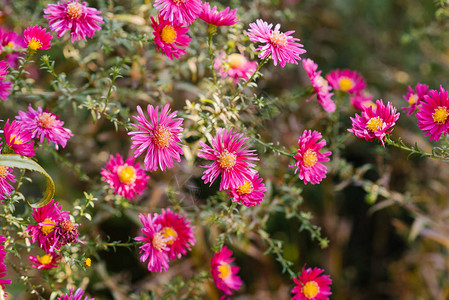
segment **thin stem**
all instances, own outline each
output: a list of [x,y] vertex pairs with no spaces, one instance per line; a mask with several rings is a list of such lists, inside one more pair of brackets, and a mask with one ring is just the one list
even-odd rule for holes
[[13,93],[14,95],[17,90],[16,89],[17,83],[19,79],[23,73],[24,70],[26,66],[30,60],[31,57],[34,52],[34,51],[29,50],[28,49],[26,58],[22,65],[21,65],[19,70],[17,74],[16,75],[13,80],[14,86],[12,91],[12,95]]
[[109,87],[107,96],[106,98],[104,107],[102,113],[105,114],[108,104],[110,98],[112,93],[112,89],[114,88],[114,83],[117,78],[118,77],[120,72],[120,68],[118,67],[114,67],[113,70],[112,74],[111,72],[112,78],[111,83]]
[[256,69],[249,79],[245,82],[241,88],[242,89],[237,90],[235,94],[232,97],[230,101],[231,103],[235,101],[238,97],[244,90],[248,85],[251,81],[252,82],[256,75],[260,70],[262,66],[268,62],[269,58],[268,57],[264,59],[258,64],[258,65]]
[[[213,30],[208,30],[208,46],[210,62],[210,66],[213,78],[214,85],[217,86],[217,79],[215,70],[214,65],[214,57],[212,48],[213,38],[214,33]],[[210,24],[209,26],[211,26]]]
[[276,148],[271,144],[268,144],[256,138],[252,138],[252,141],[255,141],[267,148],[273,151],[274,152],[285,156],[294,158],[295,155],[293,153],[289,153],[285,151],[280,150]]
[[12,200],[15,195],[17,191],[20,187],[22,183],[23,178],[25,173],[25,169],[20,169],[20,176],[17,182],[16,188],[14,190],[11,196],[10,197]]
[[433,153],[428,153],[423,151],[416,146],[414,147],[410,147],[404,144],[401,138],[400,140],[399,138],[398,142],[397,142],[393,140],[387,135],[384,140],[385,143],[391,146],[393,146],[403,150],[409,151],[411,156],[411,154],[417,154],[422,156],[441,160],[447,162],[449,162],[449,156],[447,155],[436,155]]

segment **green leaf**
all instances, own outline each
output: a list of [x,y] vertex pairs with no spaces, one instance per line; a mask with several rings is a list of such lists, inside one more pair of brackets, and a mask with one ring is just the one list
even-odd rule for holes
[[0,154],[0,165],[13,168],[17,168],[29,170],[38,172],[42,174],[46,177],[47,181],[46,189],[45,194],[42,200],[36,203],[31,203],[27,201],[30,206],[34,208],[38,208],[43,206],[47,204],[53,197],[55,192],[55,186],[53,181],[49,174],[37,163],[31,159],[17,154]]

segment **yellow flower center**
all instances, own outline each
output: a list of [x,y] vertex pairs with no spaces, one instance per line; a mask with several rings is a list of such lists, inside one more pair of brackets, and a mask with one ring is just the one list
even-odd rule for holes
[[317,153],[311,149],[309,149],[304,153],[303,158],[303,163],[305,167],[309,168],[316,164],[318,160],[317,155]]
[[285,34],[278,31],[273,31],[270,36],[270,42],[275,46],[284,47],[287,43],[287,37]]
[[0,179],[3,178],[4,178],[9,174],[8,169],[8,168],[4,166],[0,166]]
[[344,92],[346,92],[352,88],[353,88],[354,84],[354,83],[351,79],[344,77],[338,81],[339,85],[339,89]]
[[218,276],[223,279],[227,277],[231,274],[231,269],[230,265],[224,262],[222,262],[218,267],[219,274]]
[[154,130],[153,135],[153,141],[157,147],[162,148],[164,148],[168,146],[173,139],[173,135],[172,134],[168,128],[164,126],[159,126]]
[[72,2],[67,5],[67,10],[66,12],[68,16],[72,19],[77,19],[81,17],[83,12],[83,5],[77,2]]
[[73,231],[75,229],[75,225],[69,220],[65,220],[63,221],[62,221],[60,226],[64,231],[69,232]]
[[168,238],[172,237],[173,238],[167,241],[167,245],[172,245],[176,240],[178,235],[176,231],[171,227],[165,227],[163,230],[163,234],[164,238]]
[[315,297],[319,292],[320,289],[319,288],[318,284],[314,281],[309,281],[303,286],[302,291],[302,292],[305,297],[310,299]]
[[156,232],[158,233],[154,234],[152,242],[152,245],[157,251],[161,251],[161,249],[165,248],[167,244],[167,243],[162,232]]
[[49,224],[47,225],[43,225],[41,228],[41,232],[45,235],[47,235],[51,233],[54,229],[55,225],[55,221],[54,221],[49,218],[45,219],[43,223]]
[[35,119],[39,127],[47,129],[54,127],[56,120],[56,116],[51,114],[52,113],[43,112],[39,117],[38,115]]
[[242,195],[248,194],[252,192],[253,190],[253,185],[251,181],[249,181],[245,180],[244,185],[240,186],[237,188],[237,192]]
[[117,170],[118,176],[121,183],[128,184],[134,183],[136,179],[136,172],[134,167],[124,164],[126,165],[120,166]]
[[166,25],[162,30],[161,35],[161,39],[162,39],[164,43],[170,44],[174,42],[176,40],[177,36],[177,35],[176,31],[173,26],[169,25]]
[[230,67],[234,69],[242,68],[245,64],[246,63],[246,59],[243,55],[236,53],[235,53],[228,56],[228,59]]
[[383,122],[382,118],[378,117],[372,117],[367,123],[367,128],[373,132],[374,132],[382,128],[384,123]]
[[84,266],[89,267],[91,266],[91,259],[90,258],[86,258],[84,261]]
[[218,157],[218,162],[221,168],[228,170],[234,167],[236,163],[236,159],[237,157],[234,153],[230,153],[228,150],[224,150]]
[[440,107],[437,107],[432,115],[433,120],[437,123],[440,124],[445,124],[449,115],[449,112],[448,112],[446,107],[442,106],[438,106]]
[[14,43],[13,42],[9,42],[7,45],[7,47],[13,48],[14,47]]
[[38,260],[41,264],[46,265],[51,263],[52,259],[52,258],[51,254],[47,254],[43,256],[42,257],[38,256],[37,257]]
[[32,50],[38,50],[42,47],[42,43],[38,40],[36,38],[32,38],[30,42],[29,40],[28,47]]
[[418,99],[418,95],[414,94],[413,94],[409,97],[408,101],[409,105],[412,105],[416,103]]
[[16,135],[11,135],[10,138],[10,143],[12,144],[19,145],[23,143],[23,141],[21,140],[16,138]]

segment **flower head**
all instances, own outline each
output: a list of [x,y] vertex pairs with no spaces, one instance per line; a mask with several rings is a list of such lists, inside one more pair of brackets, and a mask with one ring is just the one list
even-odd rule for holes
[[326,78],[334,90],[338,90],[352,94],[360,92],[365,89],[366,83],[364,79],[358,72],[347,69],[342,70],[338,69],[332,71],[326,75]]
[[295,31],[289,31],[284,33],[279,31],[281,25],[278,23],[272,31],[273,24],[269,24],[259,18],[255,23],[249,23],[250,28],[247,34],[251,41],[264,44],[259,46],[255,51],[262,51],[258,56],[259,58],[264,59],[271,56],[275,66],[279,63],[282,68],[288,63],[298,64],[298,61],[302,59],[298,56],[306,52],[303,48],[302,50],[303,45],[296,42],[301,40],[290,36]]
[[28,112],[18,111],[19,115],[20,116],[16,117],[21,123],[24,130],[32,132],[32,138],[38,138],[42,144],[46,137],[49,145],[50,145],[50,141],[55,143],[55,148],[58,149],[60,144],[64,149],[68,140],[73,135],[70,129],[63,128],[64,122],[60,121],[58,116],[54,114],[49,112],[47,108],[45,111],[40,107],[35,111],[29,104]]
[[47,33],[45,28],[41,28],[40,26],[36,25],[32,26],[31,24],[31,26],[24,30],[24,41],[28,48],[32,50],[32,51],[41,50],[46,50],[50,48],[51,46],[51,39],[53,38],[48,31]]
[[159,10],[162,18],[172,23],[185,24],[190,24],[194,22],[202,11],[202,4],[201,0],[156,0],[154,3],[154,7]]
[[361,112],[361,117],[356,113],[355,118],[351,118],[353,128],[347,130],[360,138],[364,138],[368,141],[372,142],[375,138],[379,139],[385,148],[384,139],[386,135],[392,132],[392,128],[399,117],[400,113],[396,113],[396,109],[389,101],[386,107],[382,100],[377,100],[375,107],[371,106],[367,107]]
[[114,193],[129,199],[135,198],[137,195],[141,195],[146,188],[149,178],[150,178],[140,166],[139,162],[134,163],[134,158],[132,157],[127,158],[126,162],[123,161],[123,157],[119,154],[115,156],[111,155],[105,169],[102,169],[101,174],[110,187],[114,189]]
[[144,236],[135,237],[135,240],[145,243],[139,247],[141,256],[140,261],[145,262],[148,258],[148,270],[151,272],[159,272],[167,270],[169,267],[168,263],[169,261],[168,253],[169,249],[168,244],[173,238],[173,236],[166,237],[161,225],[156,223],[159,214],[154,214],[154,217],[147,213],[146,215],[140,214],[139,217],[143,225],[141,230]]
[[35,155],[34,144],[31,140],[32,140],[32,135],[31,131],[23,129],[21,123],[15,120],[10,124],[8,119],[4,127],[4,133],[6,144],[17,154],[29,157],[33,157]]
[[446,90],[440,85],[440,91],[434,90],[430,90],[428,94],[424,96],[424,99],[420,106],[416,116],[418,120],[418,127],[425,133],[425,137],[430,135],[430,140],[438,141],[441,137],[442,134],[447,134],[449,130],[449,103],[448,94]]
[[9,196],[14,189],[14,187],[7,181],[14,182],[15,182],[15,177],[12,173],[12,169],[8,167],[0,165],[0,201],[4,200],[7,196]]
[[220,57],[217,57],[214,61],[214,67],[217,71],[218,75],[224,78],[231,77],[234,81],[234,83],[238,83],[240,79],[248,80],[251,74],[256,70],[257,66],[257,62],[248,60],[241,54],[235,53],[228,55],[223,51],[220,53]]
[[322,137],[321,133],[316,131],[305,130],[298,141],[299,148],[295,156],[296,162],[292,167],[296,167],[295,174],[299,172],[299,177],[306,185],[309,181],[312,184],[318,184],[326,177],[327,167],[321,163],[324,162],[329,161],[330,151],[322,153],[319,151],[326,145],[326,141]]
[[29,255],[29,260],[35,264],[31,264],[32,267],[39,269],[47,270],[58,267],[59,262],[62,256],[55,253],[46,253],[45,255],[41,256],[37,255],[36,257]]
[[94,36],[95,32],[101,30],[100,24],[104,23],[103,19],[100,15],[101,11],[87,6],[86,2],[80,3],[76,0],[64,0],[55,4],[49,4],[46,10],[44,8],[44,18],[48,19],[50,30],[57,32],[59,38],[63,36],[68,31],[70,32],[71,42],[78,41],[82,39],[86,41],[86,36],[90,38]]
[[7,284],[11,284],[12,282],[11,280],[3,279],[6,275],[7,268],[5,264],[6,253],[5,248],[6,237],[2,235],[0,235],[0,288],[0,296],[3,295],[5,296],[4,291],[6,283]]
[[408,86],[408,92],[403,97],[406,102],[407,100],[408,106],[404,107],[401,108],[405,111],[407,111],[408,116],[412,114],[421,103],[424,99],[424,96],[427,95],[429,87],[425,84],[417,83],[414,91],[411,87],[412,86]]
[[217,7],[215,6],[211,9],[209,2],[205,2],[202,6],[202,11],[198,18],[203,20],[209,24],[216,26],[230,26],[235,24],[239,22],[239,21],[236,15],[237,9],[232,10],[228,7],[224,10],[220,12],[217,11]]
[[186,254],[187,250],[191,250],[191,246],[195,245],[195,238],[193,232],[193,228],[190,224],[190,221],[186,217],[179,214],[173,212],[169,209],[163,209],[161,214],[153,223],[161,226],[161,231],[165,238],[172,238],[167,241],[168,255],[169,259],[181,258],[181,256]]
[[192,39],[186,34],[189,29],[187,26],[185,27],[181,25],[159,18],[158,22],[151,16],[152,23],[151,24],[154,30],[153,35],[155,36],[154,41],[157,49],[163,53],[172,60],[175,58],[178,59],[187,52],[185,49],[191,41]]
[[238,290],[242,284],[242,282],[240,278],[237,274],[240,268],[239,267],[230,265],[236,258],[231,257],[233,253],[225,245],[221,250],[216,253],[215,254],[211,261],[211,273],[216,286],[218,289],[222,290],[225,294],[230,295],[233,293],[233,290]]
[[83,290],[80,288],[79,288],[74,292],[76,293],[73,293],[73,289],[68,292],[70,293],[63,295],[62,295],[57,299],[60,300],[95,300],[94,298],[90,298],[87,296],[86,295],[84,299],[82,298],[84,295],[84,290]]
[[4,61],[0,61],[0,99],[6,101],[12,89],[12,82],[8,81],[7,82],[5,75],[9,74],[8,68],[8,64]]
[[183,130],[182,126],[183,118],[176,118],[177,111],[171,112],[167,103],[164,107],[160,106],[154,107],[151,105],[147,105],[147,112],[149,116],[149,120],[147,120],[140,106],[136,106],[139,116],[133,116],[139,124],[131,124],[139,130],[132,131],[128,133],[131,137],[132,143],[131,149],[137,148],[134,152],[134,157],[137,157],[146,151],[146,155],[144,160],[145,170],[155,171],[159,168],[163,171],[167,168],[173,168],[173,159],[179,162],[181,161],[180,155],[183,154],[182,145],[180,139]]
[[292,300],[327,300],[330,298],[328,296],[332,294],[330,291],[330,286],[332,282],[329,275],[320,275],[325,271],[318,268],[303,268],[302,272],[297,279],[295,278],[293,279],[296,285],[291,292],[297,294],[292,297]]
[[313,88],[316,94],[317,100],[321,105],[325,111],[331,113],[335,111],[336,107],[332,99],[331,98],[333,93],[329,92],[333,89],[329,85],[327,81],[321,75],[322,70],[317,72],[318,65],[314,63],[314,61],[310,59],[304,59],[302,62],[304,68],[311,82]]
[[245,180],[244,184],[234,189],[231,189],[227,194],[231,197],[232,201],[240,203],[248,207],[259,205],[263,199],[265,194],[266,188],[263,182],[263,178],[259,177],[257,172],[251,179]]
[[245,180],[250,180],[257,172],[252,168],[255,166],[251,161],[259,160],[253,150],[247,150],[248,145],[244,144],[248,141],[248,138],[244,138],[242,134],[234,133],[231,128],[228,130],[219,128],[215,137],[212,141],[212,148],[204,143],[200,142],[201,147],[198,156],[213,161],[211,165],[205,166],[205,170],[202,177],[206,184],[210,182],[212,184],[218,177],[221,174],[220,190],[237,188],[245,184]]
[[19,55],[23,50],[26,46],[23,40],[23,37],[20,37],[19,35],[12,31],[7,30],[6,28],[0,27],[0,54],[3,55],[5,59],[10,67],[16,67]]
[[373,96],[372,94],[365,92],[360,92],[350,95],[350,101],[354,108],[358,110],[363,111],[366,107],[371,106],[375,106],[375,103],[372,102]]

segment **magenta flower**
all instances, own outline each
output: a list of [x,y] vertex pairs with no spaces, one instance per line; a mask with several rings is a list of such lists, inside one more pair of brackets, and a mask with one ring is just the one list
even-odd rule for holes
[[114,193],[122,196],[128,199],[132,199],[139,195],[141,195],[146,188],[149,178],[150,178],[140,166],[139,162],[134,163],[134,158],[130,157],[124,163],[123,158],[120,154],[116,154],[116,156],[110,155],[110,159],[107,164],[105,169],[102,169],[101,174],[110,187],[114,189]]
[[14,188],[8,181],[13,182],[11,183],[15,182],[15,177],[12,173],[12,169],[8,167],[2,166],[0,164],[0,201],[3,202],[3,201],[6,197],[10,195]]
[[60,300],[95,300],[94,298],[90,298],[87,296],[86,295],[84,299],[82,298],[84,295],[84,290],[83,290],[80,288],[79,288],[74,292],[76,293],[73,293],[73,289],[68,292],[70,293],[63,295],[62,295],[57,299]]
[[314,63],[314,61],[310,59],[304,59],[302,63],[305,70],[311,82],[312,86],[315,91],[316,96],[317,100],[321,105],[325,111],[331,113],[335,111],[336,107],[331,97],[332,97],[333,93],[329,92],[333,89],[329,85],[327,81],[321,75],[322,70],[317,72],[318,65]]
[[330,286],[332,282],[329,275],[320,275],[325,271],[318,268],[309,268],[307,269],[303,268],[302,273],[298,277],[293,279],[296,285],[291,292],[297,294],[292,297],[292,300],[327,300],[330,298],[328,296],[332,294],[330,291]]
[[168,263],[169,261],[168,253],[169,249],[168,244],[173,238],[172,236],[168,237],[164,237],[164,232],[161,225],[156,223],[159,214],[154,214],[153,218],[150,214],[142,215],[144,214],[138,214],[143,226],[141,230],[144,236],[135,237],[135,240],[145,243],[139,247],[141,256],[140,261],[145,262],[148,258],[148,270],[151,272],[159,272],[167,270],[169,267]]
[[361,112],[361,116],[356,114],[355,118],[351,118],[353,128],[347,130],[360,138],[364,138],[368,141],[372,142],[375,138],[379,139],[385,148],[384,139],[386,135],[392,132],[392,128],[399,117],[400,113],[396,113],[396,109],[389,101],[386,107],[382,100],[377,100],[375,108],[372,106],[367,107]]
[[39,269],[47,270],[58,267],[59,262],[61,258],[61,255],[57,255],[56,253],[46,253],[45,255],[41,256],[37,255],[36,257],[29,255],[29,260],[35,264],[31,264],[32,267]]
[[153,3],[155,8],[160,11],[160,14],[163,19],[172,23],[185,24],[190,24],[194,22],[202,11],[202,4],[201,0],[157,0]]
[[0,295],[2,295],[6,297],[6,293],[4,293],[5,285],[7,284],[11,284],[12,282],[11,280],[3,279],[6,275],[7,268],[5,264],[6,254],[7,254],[5,250],[5,243],[7,240],[5,236],[1,235],[0,236],[0,288]]
[[12,82],[8,81],[7,82],[5,75],[9,74],[8,68],[8,64],[4,61],[0,61],[0,99],[4,100],[5,101],[7,100],[10,93],[11,93],[12,87]]
[[13,68],[17,65],[17,61],[20,53],[27,47],[24,42],[22,37],[15,33],[4,28],[0,27],[0,55],[3,55],[9,66]]
[[33,26],[31,24],[31,26],[24,30],[24,41],[28,48],[32,50],[32,51],[41,50],[46,50],[50,48],[51,46],[51,40],[53,37],[49,34],[51,33],[47,33],[45,28],[41,28],[41,27],[37,25]]
[[[181,161],[180,155],[183,154],[180,138],[183,130],[182,126],[183,118],[176,118],[178,111],[171,112],[167,103],[164,107],[160,106],[154,107],[151,105],[147,105],[147,112],[149,116],[149,120],[146,119],[140,106],[136,106],[139,116],[132,116],[137,120],[138,124],[131,124],[139,129],[129,132],[128,135],[134,135],[131,137],[132,143],[131,149],[137,148],[134,152],[134,157],[137,157],[146,151],[146,155],[144,160],[145,170],[155,171],[159,168],[163,171],[167,168],[173,168],[173,159],[179,162]],[[161,111],[159,115],[159,108]]]
[[87,6],[86,2],[80,3],[76,0],[63,0],[61,4],[58,0],[58,4],[49,4],[47,9],[44,9],[44,18],[48,19],[50,30],[58,33],[57,37],[60,38],[68,31],[70,32],[71,42],[78,41],[82,39],[86,41],[86,36],[91,38],[94,36],[95,32],[101,30],[100,24],[104,24],[103,18],[99,15],[101,11]]
[[172,60],[175,58],[178,59],[187,52],[185,49],[191,41],[192,39],[186,34],[189,28],[172,22],[167,21],[159,17],[159,23],[155,21],[154,17],[151,17],[152,22],[151,26],[152,26],[154,30],[153,35],[155,36],[154,41],[157,49],[163,53]]
[[375,106],[376,105],[372,102],[373,96],[372,94],[365,92],[360,92],[350,95],[350,101],[354,108],[358,110],[362,111],[367,107],[371,106]]
[[259,46],[255,51],[262,51],[258,56],[259,58],[264,59],[271,56],[275,66],[279,63],[282,68],[288,63],[298,64],[298,61],[302,59],[298,56],[306,52],[303,48],[302,50],[303,45],[296,42],[301,40],[290,36],[290,35],[296,31],[290,31],[283,33],[279,31],[280,27],[278,23],[272,31],[273,24],[269,24],[259,18],[255,23],[249,23],[250,28],[247,34],[251,41],[264,44]]
[[299,148],[295,156],[296,162],[294,165],[288,167],[296,167],[295,174],[299,172],[299,177],[306,185],[309,181],[312,184],[318,184],[326,177],[327,167],[321,163],[326,162],[330,160],[329,157],[332,153],[330,151],[322,153],[318,151],[326,145],[326,141],[322,137],[321,133],[316,131],[305,130],[298,141]]
[[31,140],[32,140],[32,135],[31,131],[24,130],[21,123],[15,120],[10,124],[8,119],[4,127],[4,134],[6,143],[9,147],[11,149],[17,154],[29,157],[33,157],[35,155],[34,144]]
[[169,259],[181,258],[181,256],[186,254],[188,249],[190,251],[192,246],[194,245],[196,241],[193,232],[193,226],[190,225],[190,221],[184,216],[173,212],[169,209],[163,210],[160,216],[154,220],[154,225],[160,225],[163,237],[169,239],[166,243],[168,250],[168,255]]
[[364,90],[366,86],[366,83],[364,79],[358,72],[347,69],[342,70],[336,69],[327,74],[326,77],[327,80],[334,90],[338,90],[352,94],[360,92]]
[[245,180],[245,183],[237,188],[227,192],[227,193],[234,202],[240,203],[248,207],[259,205],[263,199],[265,195],[266,188],[263,182],[263,178],[259,177],[258,172],[249,180]]
[[441,137],[442,134],[447,134],[449,129],[449,124],[448,120],[449,114],[449,103],[448,94],[446,90],[440,85],[440,93],[436,90],[430,90],[428,94],[424,96],[424,100],[420,105],[417,114],[418,123],[418,127],[424,132],[426,136],[430,135],[430,140],[438,141]]
[[257,67],[257,62],[253,61],[248,61],[242,54],[235,53],[228,55],[223,51],[220,53],[220,57],[215,58],[214,63],[214,67],[220,77],[224,78],[231,77],[236,85],[240,79],[248,80]]
[[245,180],[249,180],[257,173],[253,168],[255,165],[250,161],[258,161],[254,150],[247,150],[248,146],[244,144],[250,139],[243,137],[243,134],[234,133],[231,128],[228,130],[219,128],[215,137],[212,142],[212,148],[200,141],[201,150],[200,148],[198,156],[209,160],[213,160],[212,164],[205,167],[202,178],[206,184],[210,182],[211,186],[221,173],[220,190],[237,188],[245,184]]
[[64,122],[60,121],[58,116],[49,112],[47,108],[44,112],[40,106],[36,111],[29,104],[28,112],[19,111],[19,116],[15,118],[21,122],[23,130],[32,132],[32,138],[38,138],[41,144],[46,137],[49,145],[50,145],[50,141],[55,143],[55,148],[58,149],[60,144],[64,149],[68,140],[73,135],[70,129],[63,128]]
[[240,278],[237,274],[240,268],[236,266],[229,265],[236,259],[230,256],[234,253],[225,246],[215,254],[211,261],[211,273],[214,281],[217,288],[224,292],[225,294],[230,295],[235,291],[232,290],[238,290],[242,284],[242,282]]
[[429,87],[425,84],[417,83],[414,91],[411,87],[412,86],[408,86],[408,90],[407,94],[402,97],[408,102],[409,106],[401,108],[406,111],[408,116],[412,114],[421,103],[424,99],[424,96],[427,95]]
[[228,7],[224,10],[220,12],[217,11],[217,7],[215,6],[211,9],[209,2],[205,2],[202,6],[202,10],[199,16],[199,18],[203,20],[209,24],[216,26],[230,26],[235,24],[239,22],[236,13],[237,9],[232,10]]
[[73,223],[69,217],[62,219],[55,228],[54,232],[54,236],[55,240],[53,244],[50,248],[50,252],[52,252],[56,249],[59,250],[64,246],[71,243],[75,244],[79,242],[83,244],[83,242],[78,238],[79,234],[78,228],[80,224]]

